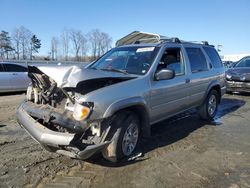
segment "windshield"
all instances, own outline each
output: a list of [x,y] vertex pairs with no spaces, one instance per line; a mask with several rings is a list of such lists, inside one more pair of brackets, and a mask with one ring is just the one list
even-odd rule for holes
[[234,67],[250,67],[250,57],[248,58],[246,58],[241,60],[237,63],[236,63]]
[[121,72],[129,74],[137,74],[142,75],[146,74],[150,67],[159,49],[159,47],[145,46],[143,47],[125,47],[115,48],[111,50],[98,60],[89,67],[89,68],[98,69],[106,71],[112,71]]

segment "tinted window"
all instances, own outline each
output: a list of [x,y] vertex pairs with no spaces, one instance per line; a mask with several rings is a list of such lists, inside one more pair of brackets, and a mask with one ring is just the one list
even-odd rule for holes
[[4,70],[2,64],[0,64],[0,72],[4,72]]
[[205,51],[209,57],[213,66],[213,67],[218,68],[218,67],[222,67],[222,63],[220,58],[218,54],[214,48],[208,47],[203,47]]
[[19,65],[9,64],[5,64],[5,68],[7,72],[27,72],[27,68],[24,67]]
[[197,72],[204,71],[208,70],[208,68],[205,56],[204,55],[201,50],[202,49],[196,48],[186,48],[186,49],[190,63],[192,73],[193,72]]

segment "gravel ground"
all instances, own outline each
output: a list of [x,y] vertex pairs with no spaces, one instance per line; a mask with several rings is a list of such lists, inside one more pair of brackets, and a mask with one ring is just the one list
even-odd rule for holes
[[107,162],[99,156],[87,161],[83,161],[77,160],[47,152],[26,133],[17,123],[15,117],[15,111],[18,105],[25,97],[25,94],[17,94],[0,95],[0,187],[116,187],[224,187],[229,187],[233,188],[242,187],[250,187],[250,96],[232,95],[225,95],[220,106],[216,122],[211,123],[200,121],[194,113],[188,112],[157,124],[152,129],[152,137],[142,141],[139,152],[144,153],[141,157],[131,162],[124,161],[115,165]]

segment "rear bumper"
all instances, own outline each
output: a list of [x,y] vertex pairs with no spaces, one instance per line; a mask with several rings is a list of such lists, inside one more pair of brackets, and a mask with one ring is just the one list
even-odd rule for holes
[[16,114],[18,122],[31,136],[31,137],[46,148],[46,146],[48,146],[52,147],[55,152],[75,158],[84,159],[86,159],[90,157],[94,154],[100,151],[110,143],[111,142],[105,142],[97,144],[87,145],[88,144],[85,145],[83,150],[81,150],[75,145],[75,141],[77,137],[77,133],[65,133],[54,131],[51,130],[46,127],[38,122],[32,117],[31,117],[25,109],[27,103],[26,101],[21,104],[17,110]]
[[244,82],[230,81],[226,81],[226,88],[228,89],[225,89],[229,92],[245,92],[250,93],[250,83],[248,82]]

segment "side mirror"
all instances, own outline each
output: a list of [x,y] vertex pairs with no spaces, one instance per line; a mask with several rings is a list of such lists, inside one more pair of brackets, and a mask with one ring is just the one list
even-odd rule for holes
[[175,77],[175,71],[170,69],[162,69],[156,73],[155,76],[155,80],[167,80],[171,79]]

